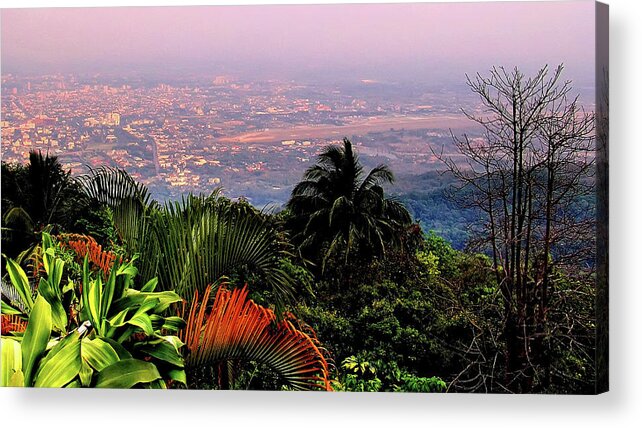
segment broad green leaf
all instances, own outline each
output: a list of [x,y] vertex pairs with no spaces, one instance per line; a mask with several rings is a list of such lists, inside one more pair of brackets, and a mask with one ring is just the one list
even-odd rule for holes
[[100,338],[97,338],[92,340],[88,339],[83,339],[81,347],[81,352],[82,358],[90,364],[96,371],[100,371],[120,360],[120,358],[114,347]]
[[91,319],[91,315],[89,311],[89,296],[90,280],[88,260],[88,254],[84,257],[82,278],[81,291],[81,299],[80,320],[83,321],[90,320],[94,325],[94,321],[95,320]]
[[180,348],[184,346],[184,344],[180,339],[178,336],[166,335],[168,336],[163,336],[162,339],[170,344],[179,352]]
[[145,299],[142,304],[137,310],[134,316],[150,312],[153,309],[160,303],[160,299],[153,297],[150,296]]
[[111,269],[108,279],[104,286],[104,289],[102,290],[101,309],[100,315],[101,319],[107,317],[112,301],[115,292],[116,282],[116,276],[115,269]]
[[24,270],[14,261],[10,259],[7,259],[6,268],[9,274],[11,282],[19,295],[23,303],[26,307],[28,311],[32,309],[34,302],[30,285]]
[[81,346],[80,337],[77,330],[66,337],[50,351],[50,354],[43,360],[36,377],[34,386],[39,387],[59,388],[71,382],[79,373],[82,367],[81,354]]
[[67,315],[60,299],[60,295],[56,293],[50,282],[44,278],[40,278],[38,289],[39,294],[43,296],[51,306],[53,326],[59,331],[65,331],[67,326]]
[[108,344],[114,349],[117,354],[119,359],[121,360],[128,359],[132,358],[132,356],[120,343],[113,339],[105,337],[101,337],[100,339],[104,341]]
[[158,278],[155,277],[150,280],[142,287],[140,291],[143,292],[152,292],[155,290],[158,283]]
[[148,298],[158,299],[159,303],[154,308],[153,312],[157,314],[161,313],[169,307],[173,303],[181,302],[182,298],[174,292],[170,291],[148,293],[146,292],[140,292],[137,290],[128,289],[125,296],[115,301],[112,305],[112,311],[120,311],[124,309],[142,305]]
[[148,314],[142,313],[143,314],[136,315],[126,322],[129,324],[138,327],[143,330],[146,334],[150,336],[154,334],[154,329],[153,331],[151,320]]
[[8,304],[3,301],[0,301],[0,309],[2,314],[7,315],[22,315],[22,312],[18,309],[14,308]]
[[125,359],[117,362],[107,367],[98,373],[96,384],[96,388],[114,388],[125,389],[130,388],[140,383],[149,383],[161,378],[160,374],[154,364],[134,359]]
[[91,385],[91,381],[94,373],[94,369],[83,359],[81,364],[81,368],[79,372],[79,376],[80,386],[84,387],[88,387]]
[[48,278],[54,290],[59,297],[61,296],[61,291],[60,284],[64,268],[64,261],[56,257],[53,264],[54,268],[48,276]]
[[102,281],[99,276],[96,280],[90,281],[89,286],[88,300],[89,308],[89,312],[91,316],[92,325],[98,330],[101,324],[101,319],[100,315],[101,311],[101,298],[103,291]]
[[51,236],[49,233],[44,232],[42,235],[43,263],[46,272],[49,277],[50,271],[52,267],[50,263],[53,258],[55,253]]
[[144,384],[143,387],[145,389],[167,389],[167,387],[165,381],[161,379],[158,379],[150,383]]
[[0,386],[24,386],[22,385],[11,385],[11,379],[14,374],[22,371],[22,364],[21,345],[18,341],[8,338],[0,338],[1,353],[0,370],[1,370],[0,381]]
[[184,385],[187,385],[187,380],[185,370],[181,369],[174,369],[176,370],[172,370],[168,371],[168,374],[169,378]]
[[137,256],[134,256],[130,261],[118,267],[117,272],[118,275],[127,275],[133,277],[137,275],[138,271],[138,270],[133,264],[137,258]]
[[173,344],[164,340],[154,341],[156,343],[142,343],[135,347],[141,352],[178,367],[184,367],[184,362],[181,355]]
[[62,289],[62,293],[63,295],[67,293],[68,292],[73,291],[75,288],[75,284],[70,280],[68,280],[67,285],[65,285]]
[[177,316],[163,317],[159,315],[153,314],[149,316],[150,318],[155,331],[157,330],[164,329],[170,331],[176,332],[180,330],[185,327],[186,323],[182,318]]
[[113,335],[116,328],[125,325],[126,321],[126,317],[130,309],[125,309],[120,312],[111,318],[105,321],[109,327],[106,332],[104,336],[110,337]]
[[25,386],[31,386],[36,364],[46,349],[52,329],[52,319],[51,308],[48,302],[42,296],[38,296],[32,309],[22,343],[22,363],[25,380]]
[[24,373],[20,370],[19,370],[12,374],[12,375],[9,381],[9,382],[8,386],[13,387],[23,387],[25,386],[24,379]]

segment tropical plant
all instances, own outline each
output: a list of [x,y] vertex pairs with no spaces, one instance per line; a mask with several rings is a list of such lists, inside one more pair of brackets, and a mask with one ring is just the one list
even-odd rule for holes
[[208,286],[242,271],[249,271],[253,276],[253,284],[269,289],[278,314],[283,312],[286,304],[292,300],[294,282],[281,263],[281,259],[287,255],[285,242],[267,217],[247,204],[233,202],[221,196],[218,188],[208,196],[197,196],[189,195],[178,202],[169,202],[162,206],[151,200],[149,193],[145,186],[135,181],[123,170],[101,168],[90,172],[83,180],[85,190],[89,198],[110,208],[113,212],[114,227],[128,250],[129,255],[140,254],[139,269],[143,281],[158,277],[160,290],[174,290],[182,296],[192,296],[197,289],[202,294]]
[[[142,382],[151,387],[166,387],[165,379],[186,384],[181,351],[182,343],[174,333],[184,326],[184,321],[180,317],[163,315],[171,305],[182,300],[175,292],[154,292],[158,280],[151,279],[139,290],[134,287],[133,279],[136,275],[135,258],[122,264],[116,257],[108,274],[99,269],[94,274],[89,267],[89,254],[84,257],[81,281],[69,277],[62,281],[66,269],[64,260],[59,254],[60,247],[49,234],[43,233],[41,265],[45,271],[39,276],[36,290],[30,283],[23,269],[13,260],[7,259],[7,269],[13,292],[2,298],[2,317],[19,317],[28,321],[24,333],[17,330],[11,332],[12,336],[3,336],[3,349],[7,340],[7,352],[20,353],[22,362],[9,366],[10,372],[3,372],[3,379],[13,385],[23,380],[24,386],[75,386],[130,387]],[[38,373],[34,368],[39,361],[44,374],[55,366],[68,371],[62,380],[38,381]]]
[[61,234],[59,236],[61,246],[68,248],[76,254],[76,258],[83,260],[87,257],[88,261],[108,275],[117,257],[113,252],[104,251],[101,245],[92,237],[88,235],[76,234]]
[[146,247],[140,256],[149,264],[156,264],[155,272],[163,289],[171,287],[184,296],[192,296],[196,290],[202,294],[209,285],[242,270],[247,270],[271,290],[278,313],[282,312],[286,304],[292,300],[293,281],[279,261],[287,255],[284,244],[266,218],[249,207],[231,202],[215,194],[209,197],[190,196],[179,203],[168,203],[164,208],[153,213],[151,217],[152,229],[155,237],[154,244]]
[[90,169],[87,175],[79,177],[79,181],[86,196],[92,201],[102,206],[110,209],[112,220],[115,226],[118,237],[127,245],[132,253],[139,252],[146,241],[147,231],[147,215],[157,204],[151,199],[151,195],[146,187],[132,178],[126,171],[108,167],[100,167],[96,169]]
[[51,306],[42,296],[38,296],[32,309],[27,327],[22,337],[1,337],[2,365],[0,373],[0,386],[48,387],[52,388],[69,387],[128,388],[138,385],[149,387],[164,387],[164,383],[154,363],[132,358],[129,352],[117,342],[104,338],[86,338],[89,323],[85,323],[65,336],[53,338],[53,315]]
[[33,220],[26,210],[20,206],[14,206],[6,210],[2,218],[2,237],[3,247],[20,262],[25,260],[32,256],[35,249],[38,244],[38,234]]
[[64,169],[56,156],[44,155],[39,151],[31,151],[29,155],[29,163],[25,165],[2,163],[2,205],[3,209],[2,226],[2,246],[3,254],[22,262],[32,255],[40,240],[42,232],[57,233],[61,231],[74,232],[85,232],[85,226],[91,223],[94,228],[102,228],[104,224],[86,196],[79,181]]
[[293,238],[303,253],[309,255],[324,247],[322,259],[323,266],[330,256],[337,253],[343,254],[347,261],[348,254],[355,253],[365,255],[382,255],[387,245],[398,244],[399,230],[409,225],[411,221],[409,213],[401,203],[394,199],[385,196],[383,186],[394,182],[393,172],[385,165],[380,165],[365,174],[349,139],[344,139],[343,147],[329,146],[319,156],[317,164],[311,167],[305,172],[303,180],[294,187],[287,206],[294,216],[291,222]]
[[[314,333],[307,334],[302,328],[296,326],[297,320],[290,316],[278,321],[273,311],[256,304],[247,298],[248,292],[247,288],[228,290],[221,285],[210,308],[208,304],[211,288],[207,288],[201,299],[196,291],[190,307],[184,309],[187,325],[179,335],[188,349],[186,363],[188,367],[216,364],[223,366],[223,371],[227,371],[230,362],[239,361],[252,361],[266,364],[278,373],[289,387],[296,390],[331,390],[328,363]],[[229,374],[227,384],[232,383]]]

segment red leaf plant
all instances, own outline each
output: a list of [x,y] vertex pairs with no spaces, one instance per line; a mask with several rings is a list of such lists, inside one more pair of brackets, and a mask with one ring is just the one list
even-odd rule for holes
[[2,334],[6,334],[10,332],[24,332],[26,329],[27,323],[28,322],[15,315],[11,315],[3,314],[0,317],[0,330]]
[[223,286],[219,286],[212,305],[208,305],[211,289],[207,288],[200,300],[196,290],[188,313],[185,314],[186,304],[183,308],[183,315],[187,324],[179,335],[189,351],[186,360],[187,366],[233,361],[253,361],[266,364],[279,373],[290,387],[297,390],[322,390],[331,391],[328,363],[315,335],[310,335],[295,326],[296,318],[290,314],[278,322],[275,314],[271,309],[260,306],[248,298],[247,285],[241,289],[228,290]]
[[105,276],[109,276],[109,272],[115,261],[117,256],[111,252],[103,250],[102,246],[91,236],[79,234],[64,234],[60,236],[62,246],[74,251],[78,257],[81,264],[87,254],[89,254],[88,261],[104,272]]

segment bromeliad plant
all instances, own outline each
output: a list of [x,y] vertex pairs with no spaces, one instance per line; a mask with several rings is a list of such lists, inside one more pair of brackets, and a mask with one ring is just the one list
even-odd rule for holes
[[107,276],[100,269],[96,273],[90,272],[88,257],[84,259],[81,282],[70,278],[62,282],[66,262],[56,253],[59,248],[50,235],[42,234],[42,263],[44,270],[34,291],[22,268],[12,260],[7,260],[7,269],[12,285],[5,284],[11,291],[2,302],[2,315],[17,317],[27,321],[26,330],[2,337],[2,386],[41,386],[45,387],[84,386],[123,388],[137,386],[165,388],[167,380],[186,384],[183,359],[181,353],[182,342],[174,335],[185,323],[180,317],[162,315],[171,305],[182,300],[174,291],[154,292],[157,282],[154,278],[137,291],[132,280],[136,276],[135,257],[123,264],[117,257]]

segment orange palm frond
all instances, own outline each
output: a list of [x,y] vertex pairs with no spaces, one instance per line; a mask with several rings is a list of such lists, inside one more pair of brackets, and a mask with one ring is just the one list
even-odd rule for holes
[[117,256],[111,252],[103,250],[102,246],[91,236],[79,234],[63,234],[61,241],[61,245],[74,251],[77,255],[80,263],[88,253],[89,257],[89,262],[103,271],[107,276]]
[[247,298],[248,294],[247,286],[240,289],[228,290],[221,286],[217,292],[212,305],[208,311],[208,304],[211,288],[207,288],[201,300],[196,290],[188,314],[183,313],[183,318],[187,317],[187,325],[179,335],[189,351],[186,362],[189,366],[226,361],[253,361],[266,364],[279,373],[292,388],[300,390],[332,390],[329,379],[328,363],[318,341],[294,326],[291,315],[277,323],[276,316],[272,310],[261,306]]

